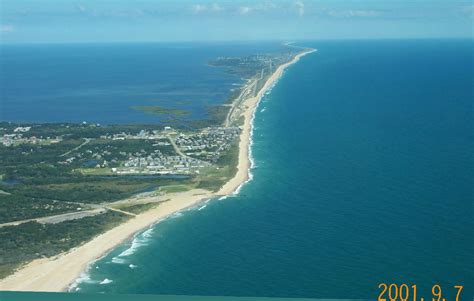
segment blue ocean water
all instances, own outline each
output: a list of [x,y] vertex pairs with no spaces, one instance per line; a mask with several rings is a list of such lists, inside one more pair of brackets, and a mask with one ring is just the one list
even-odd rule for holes
[[419,297],[431,298],[431,285],[440,283],[446,296],[453,296],[453,285],[464,284],[463,298],[470,299],[473,295],[474,248],[473,233],[474,168],[473,111],[473,40],[427,40],[417,41],[391,40],[387,41],[324,41],[307,43],[320,51],[306,57],[287,71],[270,93],[262,101],[256,114],[252,151],[255,162],[252,181],[246,184],[237,196],[212,201],[188,211],[176,214],[122,245],[94,264],[77,288],[82,292],[255,296],[273,296],[347,298],[377,298],[380,282],[417,284]]
[[242,79],[225,72],[222,68],[208,66],[209,61],[223,55],[247,55],[257,53],[274,51],[282,47],[280,43],[247,44],[225,43],[187,43],[165,44],[153,43],[138,44],[36,44],[0,45],[0,121],[27,122],[86,122],[106,124],[150,124],[157,123],[170,116],[156,116],[132,109],[131,106],[161,106],[168,109],[184,109],[191,112],[185,119],[200,120],[209,118],[208,111],[209,107],[224,102],[234,88],[243,83]]

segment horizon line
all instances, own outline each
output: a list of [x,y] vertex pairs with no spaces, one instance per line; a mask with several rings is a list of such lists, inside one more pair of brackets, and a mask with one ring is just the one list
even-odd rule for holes
[[[55,41],[7,42],[0,40],[0,46],[7,45],[48,45],[55,44],[59,45],[82,44],[200,44],[198,43],[207,44],[228,44],[267,43],[285,43],[289,42],[289,39],[254,39],[244,40],[240,39],[236,40],[170,40],[156,41],[152,40],[134,41],[119,40],[115,41],[69,41],[61,42]],[[291,42],[297,43],[302,42],[333,41],[362,41],[385,40],[474,40],[474,36],[468,36],[464,37],[377,37],[372,38],[368,37],[364,38],[328,38],[296,39],[292,39]]]

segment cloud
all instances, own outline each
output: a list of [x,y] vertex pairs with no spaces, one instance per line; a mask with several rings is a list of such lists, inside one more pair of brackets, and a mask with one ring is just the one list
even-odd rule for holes
[[258,4],[255,8],[257,10],[263,11],[267,11],[278,8],[278,6],[272,2],[270,1],[266,1],[263,3]]
[[339,11],[331,10],[327,13],[331,16],[334,17],[344,18],[359,17],[363,18],[368,17],[375,17],[380,15],[380,12],[375,10],[345,10]]
[[216,3],[214,3],[210,5],[198,4],[192,6],[192,10],[194,13],[213,12],[215,13],[223,11],[224,9],[223,7]]
[[[226,12],[231,14],[246,15],[257,13],[264,13],[281,9],[285,11],[295,10],[291,5],[286,7],[284,6],[275,4],[273,1],[267,0],[258,2],[256,1],[249,3],[239,5],[235,5],[229,4],[221,5],[217,3],[207,4],[196,4],[191,6],[191,10],[195,13],[215,13]],[[299,14],[304,13],[304,4],[299,0],[296,3],[296,7],[298,10]]]
[[251,12],[252,10],[252,8],[248,6],[240,6],[238,10],[239,14],[244,15],[245,15]]
[[78,4],[77,3],[76,8],[79,12],[84,13],[88,10],[87,9],[84,5],[80,4]]
[[225,9],[218,4],[215,3],[210,6],[210,10],[214,12],[219,12],[224,10]]
[[204,12],[208,9],[206,5],[196,4],[192,6],[192,10],[196,13]]
[[0,25],[0,32],[5,33],[13,32],[15,29],[16,28],[12,25],[10,24],[6,24],[4,25]]
[[278,8],[278,6],[277,5],[270,1],[266,1],[255,5],[249,6],[242,6],[238,7],[237,12],[242,15],[246,15],[250,13],[257,12],[264,13]]
[[299,16],[303,16],[305,12],[305,7],[304,3],[300,0],[297,0],[294,5],[295,5],[296,8]]

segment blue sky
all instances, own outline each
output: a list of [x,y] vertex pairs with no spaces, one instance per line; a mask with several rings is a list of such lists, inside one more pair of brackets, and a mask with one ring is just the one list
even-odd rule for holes
[[168,41],[218,41],[241,40],[269,40],[389,38],[472,37],[474,17],[474,6],[472,0],[273,0],[233,1],[185,0],[179,1],[157,0],[0,0],[0,29],[1,41],[5,43],[69,42]]

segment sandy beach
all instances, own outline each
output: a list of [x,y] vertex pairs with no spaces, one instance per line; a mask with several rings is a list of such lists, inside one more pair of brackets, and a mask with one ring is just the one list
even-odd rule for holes
[[245,99],[242,104],[243,108],[244,122],[240,136],[239,148],[238,167],[237,173],[216,193],[200,189],[195,189],[184,192],[167,194],[165,199],[170,199],[155,208],[143,213],[116,227],[98,236],[86,243],[63,254],[50,258],[34,260],[6,278],[0,280],[0,291],[65,291],[87,268],[90,263],[105,255],[116,246],[131,238],[137,233],[164,219],[174,213],[193,206],[209,198],[225,196],[234,193],[244,183],[249,179],[249,172],[251,167],[250,154],[250,147],[254,112],[263,95],[272,87],[281,76],[287,67],[297,62],[302,56],[315,51],[311,49],[296,55],[293,60],[278,67],[276,71],[268,78],[265,84],[258,92],[256,96]]

